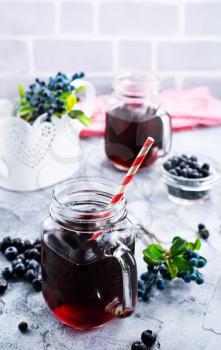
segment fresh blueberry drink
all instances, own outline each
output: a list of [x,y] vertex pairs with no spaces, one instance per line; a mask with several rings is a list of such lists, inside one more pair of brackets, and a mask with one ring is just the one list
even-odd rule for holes
[[136,263],[133,255],[134,251],[135,234],[134,227],[128,219],[124,199],[112,207],[109,204],[116,188],[110,183],[102,179],[92,179],[88,178],[68,181],[56,187],[50,209],[50,215],[43,224],[42,243],[42,291],[46,302],[53,313],[60,321],[76,329],[84,330],[101,326],[117,317],[127,317],[133,313],[135,306],[137,291],[137,278]]
[[149,166],[160,156],[167,154],[170,148],[171,140],[171,125],[170,116],[160,107],[159,100],[159,83],[157,78],[145,72],[135,72],[133,73],[126,73],[116,78],[113,85],[113,93],[110,99],[110,102],[106,117],[105,148],[107,157],[111,161],[113,165],[121,170],[128,170],[135,159],[147,136],[148,135],[154,138],[155,142],[149,153],[140,167],[145,168]]

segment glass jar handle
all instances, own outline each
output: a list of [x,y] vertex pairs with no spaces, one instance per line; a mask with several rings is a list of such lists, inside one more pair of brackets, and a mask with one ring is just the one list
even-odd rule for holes
[[117,259],[120,265],[122,272],[122,277],[123,297],[123,301],[122,305],[117,304],[117,302],[113,308],[116,317],[126,317],[130,315],[133,311],[135,306],[136,295],[134,295],[136,292],[136,286],[134,291],[133,288],[133,282],[137,287],[137,275],[136,262],[134,256],[129,248],[119,242],[113,253],[113,257]]
[[169,153],[171,147],[172,141],[172,129],[171,118],[169,114],[161,107],[160,107],[157,112],[157,116],[161,119],[163,126],[163,131],[162,150],[161,148],[158,152],[158,156],[161,157],[162,157]]

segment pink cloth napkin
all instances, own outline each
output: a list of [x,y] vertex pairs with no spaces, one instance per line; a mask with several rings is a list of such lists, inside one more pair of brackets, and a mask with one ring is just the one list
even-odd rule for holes
[[[221,125],[221,100],[218,99],[212,96],[208,88],[209,87],[195,87],[197,88],[182,90],[169,90],[161,93],[161,104],[168,112],[172,118],[172,126],[174,131],[179,131],[192,129],[201,126],[208,127]],[[95,109],[92,116],[93,122],[91,128],[86,128],[81,131],[81,137],[100,136],[104,136],[105,126],[105,113],[107,109],[109,95],[103,95],[97,97]]]

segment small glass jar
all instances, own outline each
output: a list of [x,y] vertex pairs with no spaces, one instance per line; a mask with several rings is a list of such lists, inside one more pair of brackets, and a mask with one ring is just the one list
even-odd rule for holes
[[42,243],[42,291],[46,302],[56,317],[64,323],[76,329],[84,330],[98,327],[110,321],[116,317],[127,317],[134,311],[137,293],[137,273],[134,255],[135,239],[135,232],[134,227],[127,217],[125,199],[116,205],[110,206],[111,198],[118,188],[110,182],[99,178],[80,178],[66,182],[56,187],[50,209],[50,215],[43,224]]
[[159,80],[154,76],[147,72],[128,72],[116,77],[113,84],[113,93],[109,102],[109,107],[106,116],[105,149],[108,158],[116,168],[126,171],[129,169],[135,159],[147,137],[150,136],[154,138],[155,142],[141,166],[143,168],[150,166],[157,158],[165,155],[169,152],[171,144],[171,121],[170,117],[160,105],[159,100]]

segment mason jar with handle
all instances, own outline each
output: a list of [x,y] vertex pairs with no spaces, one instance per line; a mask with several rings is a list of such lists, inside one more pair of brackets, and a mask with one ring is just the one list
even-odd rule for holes
[[50,215],[43,224],[42,241],[42,278],[43,282],[42,289],[45,300],[51,310],[60,321],[76,329],[84,330],[98,327],[103,325],[117,317],[127,317],[133,313],[135,307],[137,292],[137,270],[134,256],[135,242],[135,232],[134,227],[127,217],[125,198],[119,203],[110,207],[110,201],[118,186],[106,180],[99,178],[80,178],[66,182],[57,186],[54,192],[52,203],[50,207]]
[[147,137],[150,136],[156,139],[154,145],[142,164],[140,168],[146,168],[156,161],[157,158],[166,155],[170,149],[172,136],[171,119],[168,113],[160,106],[159,89],[159,81],[157,77],[147,72],[138,72],[126,72],[116,77],[113,84],[113,92],[110,98],[108,109],[106,115],[105,150],[108,158],[116,168],[126,171],[129,169]]

